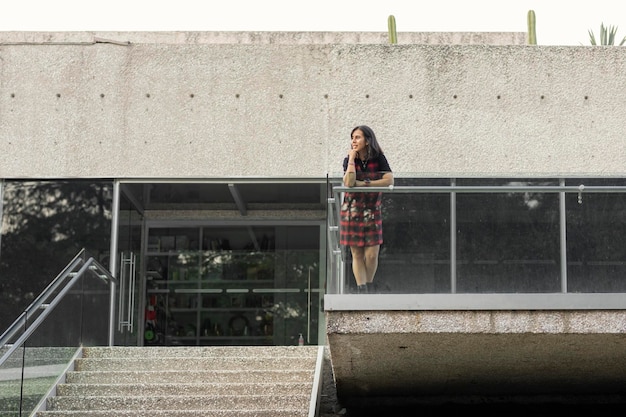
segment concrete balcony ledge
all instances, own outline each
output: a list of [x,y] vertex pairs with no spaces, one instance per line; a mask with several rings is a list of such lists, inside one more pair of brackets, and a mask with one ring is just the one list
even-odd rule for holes
[[626,303],[622,294],[468,294],[351,295],[325,295],[328,343],[339,400],[347,406],[365,407],[392,403],[479,402],[484,403],[500,401],[530,402],[534,401],[571,403],[596,402],[626,402]]

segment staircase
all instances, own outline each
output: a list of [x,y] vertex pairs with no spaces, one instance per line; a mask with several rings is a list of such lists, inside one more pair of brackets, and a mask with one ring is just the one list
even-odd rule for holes
[[75,359],[74,369],[67,372],[64,383],[57,385],[56,395],[48,398],[44,410],[37,411],[35,417],[69,416],[102,417],[158,417],[162,416],[175,417],[284,417],[314,417],[319,396],[322,355],[318,346],[212,346],[208,347],[85,347],[81,357]]

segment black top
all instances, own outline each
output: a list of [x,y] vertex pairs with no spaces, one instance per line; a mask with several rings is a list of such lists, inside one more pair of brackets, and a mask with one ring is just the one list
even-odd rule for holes
[[[370,158],[366,163],[357,157],[355,160],[356,178],[360,180],[367,178],[372,180],[381,178],[383,173],[392,171],[384,154],[380,154],[376,157]],[[349,158],[347,155],[343,162],[343,168],[344,172],[347,170]],[[379,174],[377,175],[367,175],[364,173],[371,174]]]

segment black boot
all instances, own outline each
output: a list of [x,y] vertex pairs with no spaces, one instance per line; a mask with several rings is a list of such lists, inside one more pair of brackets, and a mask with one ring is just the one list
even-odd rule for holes
[[363,285],[357,285],[357,293],[360,294],[367,294],[368,292],[368,286],[365,284],[361,284]]
[[367,284],[366,282],[367,289],[367,293],[372,294],[376,293],[374,283],[372,282],[368,282]]

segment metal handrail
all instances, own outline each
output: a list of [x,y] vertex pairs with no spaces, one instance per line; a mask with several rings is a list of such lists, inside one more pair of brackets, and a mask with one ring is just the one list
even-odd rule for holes
[[491,193],[514,192],[549,192],[590,193],[622,193],[626,192],[626,186],[586,186],[582,184],[577,186],[531,186],[461,186],[457,185],[437,186],[395,186],[377,187],[373,186],[367,187],[355,187],[337,186],[333,187],[333,192],[368,192],[377,191],[395,193],[413,193],[417,192],[426,193],[449,193],[453,192],[468,193]]
[[0,346],[5,346],[17,332],[21,330],[28,317],[30,317],[32,312],[36,311],[44,307],[45,301],[56,291],[58,287],[62,285],[64,281],[72,272],[79,265],[84,262],[85,249],[82,249],[68,264],[37,297],[4,332],[0,337]]
[[[7,346],[9,341],[26,321],[30,313],[36,309],[43,308],[43,312],[36,319],[14,343],[10,344],[8,348],[0,359],[0,367],[6,361],[17,348],[21,347],[24,343],[41,324],[70,290],[86,271],[93,271],[101,279],[112,282],[116,282],[116,279],[111,275],[109,271],[100,264],[92,257],[87,260],[78,271],[74,272],[74,268],[81,262],[85,252],[84,248],[70,263],[64,270],[37,298],[18,318],[3,335],[0,341],[0,346]],[[71,279],[49,303],[43,303],[63,282],[70,275]]]

